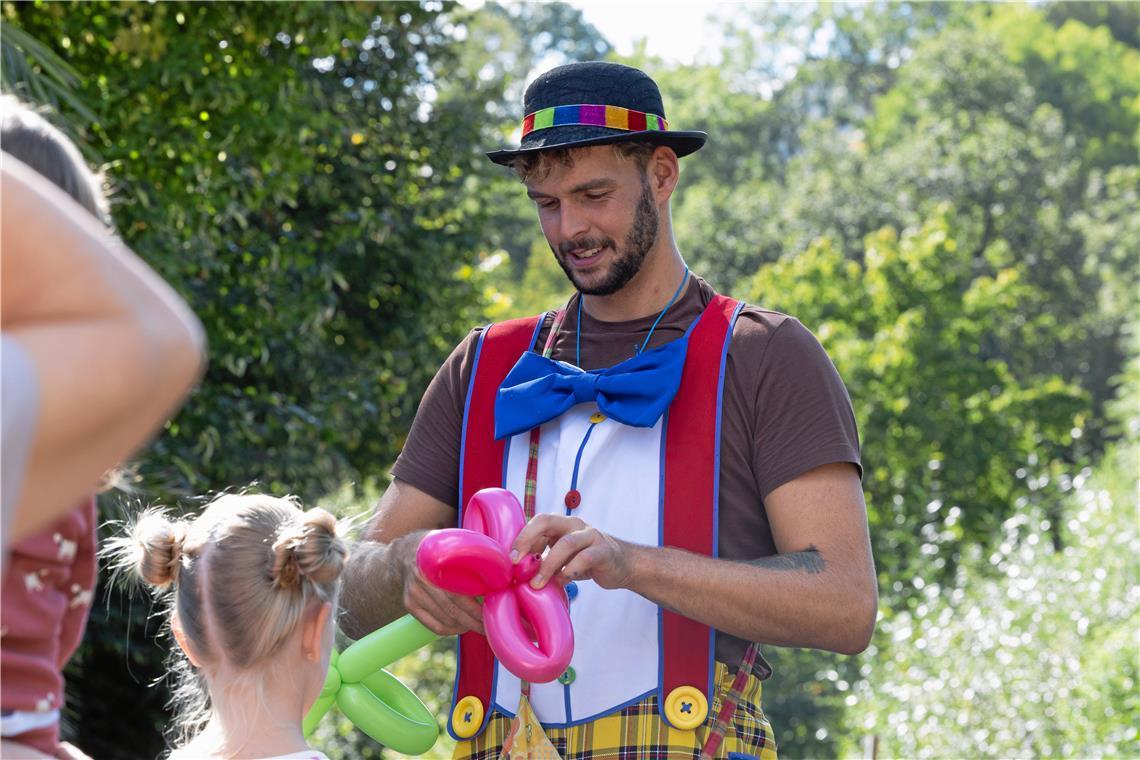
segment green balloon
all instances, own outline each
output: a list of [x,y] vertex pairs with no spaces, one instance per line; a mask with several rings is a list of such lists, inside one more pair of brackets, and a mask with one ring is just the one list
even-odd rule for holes
[[303,733],[307,737],[313,732],[325,714],[332,706],[336,701],[336,693],[325,696],[320,696],[306,715],[303,721]]
[[304,735],[309,737],[334,702],[352,723],[380,743],[402,754],[417,755],[424,753],[433,746],[438,735],[438,726],[433,716],[421,700],[396,677],[385,671],[384,667],[439,638],[411,616],[407,615],[357,641],[340,653],[332,651],[329,671],[319,697],[303,720]]
[[380,669],[358,684],[345,684],[337,695],[337,707],[360,729],[377,741],[398,752],[411,755],[421,755],[433,746],[438,735],[438,726],[434,717],[423,703],[398,679],[386,671]]
[[432,632],[409,614],[367,635],[346,648],[339,658],[337,668],[345,683],[359,683],[373,673],[437,639],[438,635]]

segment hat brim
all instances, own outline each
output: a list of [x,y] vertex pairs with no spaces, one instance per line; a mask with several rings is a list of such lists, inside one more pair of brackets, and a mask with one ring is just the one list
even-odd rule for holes
[[548,150],[628,142],[647,142],[667,146],[673,149],[679,159],[700,149],[707,141],[707,134],[699,131],[667,131],[651,130],[632,132],[601,127],[580,125],[566,125],[529,133],[518,149],[503,149],[486,153],[487,157],[494,163],[506,166],[514,159],[521,156]]

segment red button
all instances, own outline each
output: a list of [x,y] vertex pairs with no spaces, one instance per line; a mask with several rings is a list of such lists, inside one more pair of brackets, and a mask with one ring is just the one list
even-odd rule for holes
[[564,501],[565,505],[570,509],[576,509],[581,503],[581,493],[576,489],[572,489],[565,494]]

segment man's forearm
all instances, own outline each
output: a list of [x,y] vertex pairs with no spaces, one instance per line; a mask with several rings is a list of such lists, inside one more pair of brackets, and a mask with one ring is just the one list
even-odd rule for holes
[[417,546],[424,532],[420,531],[398,538],[387,544],[369,540],[362,541],[354,547],[345,569],[341,597],[340,627],[351,638],[358,639],[406,614],[403,600],[404,578],[404,553]]
[[820,648],[845,653],[856,653],[867,646],[874,623],[878,599],[874,583],[813,549],[742,562],[715,559],[671,548],[634,546],[634,569],[628,588],[666,608],[741,638],[776,645]]

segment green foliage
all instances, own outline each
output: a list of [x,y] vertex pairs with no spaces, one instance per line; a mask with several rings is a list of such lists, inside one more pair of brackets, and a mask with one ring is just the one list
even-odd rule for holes
[[[125,241],[185,296],[208,330],[211,363],[203,384],[138,463],[142,499],[165,501],[259,481],[268,490],[300,494],[309,503],[346,482],[379,479],[398,451],[422,389],[453,344],[476,320],[479,290],[457,273],[479,243],[484,214],[479,204],[457,204],[469,167],[482,160],[479,128],[464,112],[432,108],[431,89],[456,60],[440,14],[416,3],[311,5],[301,4],[90,3],[74,6],[4,3],[5,28],[18,28],[53,50],[80,78],[75,92],[96,118],[77,137],[105,165],[116,190],[114,218]],[[114,721],[97,711],[163,702],[162,691],[146,689],[153,667],[134,685],[121,675],[123,651],[141,652],[149,664],[160,656],[141,623],[146,611],[115,595],[92,619],[92,643],[108,650],[86,653],[72,673],[78,702],[91,711],[78,721],[82,746],[100,758],[126,754]],[[133,686],[134,696],[107,703],[96,697],[108,681]],[[159,713],[143,712],[138,723],[153,727],[165,722]],[[154,733],[135,742],[139,751],[157,750]]]
[[[1065,549],[1056,552],[1049,538],[1054,528],[1042,511],[1025,506],[1002,526],[999,546],[990,554],[976,549],[962,565],[953,587],[926,586],[922,604],[881,624],[876,647],[864,660],[863,679],[848,697],[847,737],[877,734],[882,757],[956,757],[968,746],[971,754],[1004,757],[1136,757],[1140,752],[1140,736],[1134,719],[1140,706],[1136,633],[1140,626],[1140,600],[1134,584],[1140,571],[1140,535],[1136,521],[1139,448],[1134,443],[1111,454],[1097,473],[1084,472],[1061,481],[1070,509],[1064,525]],[[847,742],[846,752],[855,752],[855,742]]]
[[[1014,343],[995,347],[1015,373],[1052,373],[1084,386],[1098,406],[1112,396],[1108,381],[1121,360],[1117,344],[1126,318],[1119,291],[1135,287],[1136,259],[1106,250],[1135,237],[1136,224],[1113,215],[1104,226],[1086,222],[1100,213],[1108,176],[1117,176],[1115,208],[1134,190],[1140,106],[1137,51],[1115,40],[1105,27],[1090,28],[1071,18],[1054,28],[1040,9],[1017,5],[933,6],[884,3],[840,8],[804,6],[763,10],[727,50],[721,66],[654,68],[685,128],[707,128],[711,141],[699,155],[685,161],[674,213],[677,241],[693,266],[727,291],[743,292],[759,265],[797,254],[822,237],[830,238],[848,260],[860,261],[864,236],[887,225],[900,229],[923,224],[945,202],[957,209],[957,243],[971,249],[991,276],[1012,260],[1026,263],[1024,277],[1047,294],[1027,320],[1065,313],[1050,343],[1031,353]],[[1092,420],[1086,439],[1095,448],[1103,440],[1098,421]],[[982,251],[1004,252],[1005,261],[983,260]],[[765,38],[765,51],[747,40]],[[1090,298],[1109,307],[1090,309]]]
[[572,291],[572,287],[545,240],[541,235],[533,242],[522,280],[516,284],[508,267],[502,262],[490,269],[490,287],[491,291],[487,313],[490,320],[495,321],[537,314],[565,306]]
[[1082,149],[1087,167],[1105,168],[1123,164],[1135,164],[1140,145],[1136,129],[1140,114],[1140,51],[1114,39],[1112,30],[1107,26],[1091,27],[1072,17],[1055,29],[1042,14],[1028,7],[1002,4],[984,8],[985,20],[978,25],[993,34],[1005,55],[1022,70],[1039,101],[1051,104],[1061,112],[1068,132]]
[[1023,267],[1013,263],[992,275],[976,273],[973,254],[959,245],[949,210],[899,237],[890,227],[867,237],[862,264],[848,260],[830,241],[820,241],[798,257],[767,266],[754,278],[749,299],[795,315],[815,330],[845,380],[860,424],[871,531],[883,589],[898,598],[951,569],[965,545],[986,545],[1027,490],[1027,462],[1051,463],[1063,454],[1082,425],[1087,402],[1079,389],[1053,376],[1019,379],[993,350],[994,345],[1016,342],[1033,346],[1048,342],[1051,321],[1021,322],[1014,317],[1029,311],[1043,295],[1025,282]]
[[0,77],[4,91],[15,95],[26,101],[52,105],[57,109],[64,104],[74,110],[86,121],[94,120],[94,116],[74,91],[79,81],[78,74],[52,50],[17,26],[7,25],[0,40],[0,53],[3,63],[0,67]]
[[435,16],[416,5],[379,5],[376,18],[359,6],[89,4],[77,9],[47,6],[19,14],[18,21],[42,40],[71,40],[62,53],[85,76],[83,94],[99,111],[89,134],[118,188],[115,219],[127,242],[185,295],[208,329],[212,362],[203,386],[146,456],[141,471],[148,492],[189,494],[259,480],[270,488],[314,496],[349,480],[374,477],[394,458],[417,398],[438,359],[467,327],[478,293],[454,273],[475,245],[481,218],[477,210],[457,208],[450,198],[461,188],[465,166],[476,160],[476,132],[455,114],[433,113],[423,98],[437,71],[452,61]]
[[[606,56],[610,46],[591,25],[584,21],[580,11],[562,3],[487,4],[475,11],[456,6],[447,14],[452,36],[463,43],[451,70],[437,81],[439,109],[460,113],[480,132],[482,149],[489,150],[518,141],[524,89],[535,69],[574,60],[589,60]],[[533,203],[521,192],[514,173],[481,157],[468,171],[463,201],[489,216],[480,250],[489,260],[501,251],[508,256],[512,278],[520,278],[529,258],[532,242],[541,238],[534,222]]]

